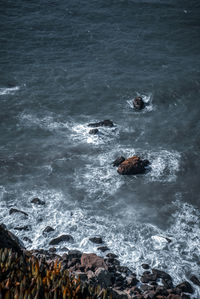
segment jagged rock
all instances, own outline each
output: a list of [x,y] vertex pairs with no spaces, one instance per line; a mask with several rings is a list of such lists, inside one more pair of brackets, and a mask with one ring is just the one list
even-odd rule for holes
[[29,231],[31,228],[31,226],[27,225],[20,227],[14,227],[14,229],[20,231],[24,230],[25,231]]
[[127,159],[119,165],[118,170],[117,170],[119,174],[124,175],[132,175],[142,173],[144,173],[146,169],[146,167],[145,169],[147,163],[146,161],[148,160],[145,160],[145,164],[138,156],[134,156]]
[[103,241],[101,237],[93,237],[91,238],[88,239],[93,243],[100,244],[104,243],[103,242]]
[[11,208],[9,211],[9,215],[16,213],[20,213],[26,216],[28,216],[28,214],[26,212],[19,210],[15,208]]
[[114,126],[113,122],[110,120],[103,120],[105,121],[101,121],[96,123],[91,123],[87,125],[90,127],[99,127],[103,126],[112,127]]
[[34,198],[31,200],[31,204],[32,203],[40,205],[45,205],[45,201],[43,201],[38,198]]
[[192,275],[190,279],[194,284],[200,286],[200,280],[194,275]]
[[56,231],[52,228],[53,227],[47,226],[43,231],[43,235],[45,235],[49,233],[50,232]]
[[49,244],[50,245],[57,245],[61,242],[73,242],[74,240],[72,236],[70,235],[62,235],[58,237],[51,240]]
[[106,246],[100,246],[102,247],[98,247],[97,250],[99,250],[103,252],[108,251],[110,249]]
[[108,268],[106,264],[105,263],[103,258],[97,256],[96,254],[90,253],[89,254],[83,253],[81,257],[81,266],[85,267],[86,271],[88,270],[92,270],[93,271],[97,269],[98,268],[103,268],[107,270]]
[[113,163],[113,167],[118,167],[121,163],[125,161],[125,158],[122,156],[118,157],[114,160],[116,161],[113,161],[112,165]]
[[186,281],[183,282],[175,287],[179,289],[183,292],[190,293],[192,294],[194,291],[190,283]]
[[98,133],[100,131],[97,129],[91,129],[89,132],[89,134],[93,134],[94,135]]
[[4,224],[0,224],[0,248],[9,248],[18,253],[21,254],[23,249],[25,249],[25,248],[22,242],[13,234],[9,231],[7,229],[5,225]]
[[133,105],[136,110],[142,110],[143,109],[145,105],[143,100],[142,97],[138,96],[133,100]]
[[106,270],[103,268],[99,268],[95,271],[95,275],[97,278],[98,283],[102,285],[100,286],[107,287],[108,287],[112,285],[112,277],[111,273],[110,273]]

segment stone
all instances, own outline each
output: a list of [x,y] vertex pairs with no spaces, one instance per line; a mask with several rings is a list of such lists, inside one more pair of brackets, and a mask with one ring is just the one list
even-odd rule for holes
[[112,285],[112,277],[111,273],[110,273],[106,270],[103,268],[99,268],[95,271],[95,275],[97,278],[98,283],[101,284],[102,287],[108,287]]
[[49,247],[49,252],[53,253],[56,252],[56,248],[55,247],[51,247],[50,249]]
[[14,227],[14,229],[20,231],[25,230],[23,231],[28,231],[32,228],[28,225],[24,225],[26,226],[18,227]]
[[50,232],[56,231],[52,228],[53,227],[47,226],[43,231],[43,235],[45,235],[49,233]]
[[97,244],[102,244],[103,242],[102,238],[100,237],[93,237],[88,239],[90,240],[90,241]]
[[112,259],[119,257],[117,255],[112,253],[108,253],[107,255],[106,253],[106,257],[110,258],[114,258]]
[[81,281],[86,281],[87,279],[87,274],[83,272],[79,271],[76,271],[73,273],[78,279],[79,277]]
[[135,278],[137,277],[132,276],[128,276],[126,279],[127,285],[130,287],[136,286],[139,281],[137,281],[139,280]]
[[20,213],[26,216],[28,216],[28,214],[26,212],[19,210],[15,208],[11,208],[9,211],[9,215],[11,215],[15,213]]
[[114,160],[116,161],[113,161],[112,165],[113,163],[113,167],[118,167],[121,163],[125,161],[125,158],[122,156],[118,157]]
[[82,252],[78,250],[69,250],[68,253],[68,258],[70,259],[77,258],[75,259],[80,259],[82,255]]
[[143,109],[145,105],[143,100],[142,97],[138,96],[133,100],[133,105],[136,110],[142,110]]
[[200,280],[194,275],[192,275],[190,279],[194,284],[200,286]]
[[147,270],[148,269],[151,267],[149,265],[144,263],[144,264],[141,265],[143,269]]
[[110,249],[106,246],[100,246],[102,247],[98,247],[97,250],[99,250],[103,252],[108,251]]
[[8,230],[4,224],[0,224],[0,248],[7,248],[11,249],[15,252],[22,254],[22,252],[25,248],[22,242],[12,233]]
[[49,244],[50,245],[57,245],[61,242],[73,242],[74,240],[72,236],[70,235],[62,235],[58,237],[51,240]]
[[95,271],[98,268],[103,268],[107,270],[108,268],[106,264],[105,263],[103,258],[99,257],[95,254],[91,253],[87,254],[88,253],[83,253],[81,257],[81,266],[85,267],[86,271],[89,270]]
[[192,294],[194,291],[191,285],[188,281],[185,281],[180,284],[175,287],[178,288],[183,292],[190,293]]
[[94,135],[98,134],[99,130],[97,129],[91,129],[89,132],[89,134]]
[[113,122],[110,120],[103,120],[105,121],[101,121],[96,123],[91,123],[87,125],[90,127],[102,127],[100,126],[113,127],[114,126]]
[[93,271],[89,270],[88,272],[87,270],[87,275],[88,279],[93,279],[95,277],[95,273]]
[[34,198],[31,200],[31,204],[32,203],[40,205],[45,205],[45,201],[43,201],[38,198]]
[[127,159],[119,165],[118,170],[117,170],[119,174],[124,175],[133,175],[137,174],[144,173],[146,169],[144,164],[142,160],[138,156],[134,156]]
[[172,282],[172,279],[170,275],[163,271],[156,269],[152,269],[153,274],[154,274],[158,277],[156,278],[161,278],[165,280],[171,280]]

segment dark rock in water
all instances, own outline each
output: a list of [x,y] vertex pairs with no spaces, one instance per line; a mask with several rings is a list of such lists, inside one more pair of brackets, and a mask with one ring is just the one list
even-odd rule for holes
[[143,163],[144,167],[146,167],[150,165],[150,161],[146,159],[142,161],[144,162]]
[[91,129],[89,132],[89,134],[93,134],[94,135],[98,133],[100,131],[97,129]]
[[20,213],[26,216],[27,216],[29,215],[25,212],[14,208],[11,208],[9,211],[9,215],[16,213]]
[[145,105],[143,100],[142,97],[139,96],[137,97],[133,100],[133,105],[136,110],[142,110],[143,109]]
[[74,240],[72,236],[70,235],[62,235],[56,238],[51,240],[49,244],[50,245],[57,245],[61,242],[73,242]]
[[112,165],[113,163],[113,167],[118,167],[121,163],[125,161],[125,158],[122,156],[119,157],[115,159],[117,160],[113,161]]
[[103,252],[108,251],[110,249],[106,246],[100,246],[102,247],[98,247],[97,250],[99,250]]
[[24,238],[23,236],[23,240],[27,242],[32,243],[32,240],[25,236]]
[[152,269],[153,274],[154,274],[158,277],[156,278],[161,278],[167,280],[171,280],[172,282],[172,280],[171,276],[163,271],[156,269]]
[[31,200],[31,204],[32,203],[40,205],[45,205],[45,202],[39,199],[39,198],[35,198]]
[[114,259],[118,257],[117,255],[112,253],[108,253],[106,256],[106,257]]
[[9,231],[7,229],[5,225],[4,224],[0,224],[0,248],[9,248],[18,253],[21,254],[23,249],[25,249],[24,245],[23,245],[17,237]]
[[141,278],[141,282],[146,283],[148,283],[152,281],[156,281],[157,279],[157,275],[155,274],[151,274],[150,271],[145,271],[142,276]]
[[119,165],[118,170],[117,170],[119,174],[124,175],[133,175],[137,174],[144,173],[146,169],[145,170],[145,165],[143,161],[138,156],[134,156],[127,159]]
[[90,127],[99,127],[103,126],[112,127],[114,126],[113,122],[109,120],[103,120],[105,121],[101,121],[96,123],[91,123],[87,125]]
[[88,239],[90,240],[90,241],[97,244],[102,244],[103,242],[101,237],[93,237]]
[[200,280],[194,275],[192,275],[190,279],[194,284],[200,286]]
[[147,264],[143,264],[141,265],[143,269],[147,269],[146,270],[150,268],[151,267]]
[[53,227],[47,226],[43,231],[43,235],[45,235],[49,233],[50,232],[56,231],[52,228]]
[[28,225],[20,227],[14,227],[15,230],[22,231],[23,230],[28,231],[32,228]]
[[103,268],[107,270],[108,269],[106,264],[105,263],[103,258],[97,256],[96,254],[90,253],[89,254],[83,253],[81,257],[81,266],[83,266],[86,270],[91,270],[93,271],[99,268]]
[[183,292],[190,293],[192,294],[194,291],[190,283],[186,281],[183,282],[175,287],[179,289]]

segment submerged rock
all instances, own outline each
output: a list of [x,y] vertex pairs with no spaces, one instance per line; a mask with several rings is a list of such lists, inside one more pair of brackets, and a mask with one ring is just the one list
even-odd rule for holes
[[43,231],[43,235],[45,235],[49,233],[50,232],[56,231],[52,228],[53,227],[47,226]]
[[113,167],[118,167],[121,163],[125,161],[125,158],[122,156],[118,157],[114,160],[116,161],[113,161],[112,165],[113,163]]
[[16,213],[20,213],[26,216],[28,216],[28,214],[26,212],[19,210],[15,208],[11,208],[9,211],[9,215]]
[[45,202],[43,201],[38,198],[34,198],[31,200],[31,204],[32,203],[40,205],[45,205]]
[[100,131],[97,129],[92,129],[88,132],[90,133],[88,134],[95,135]]
[[61,242],[73,242],[74,240],[72,236],[70,235],[62,235],[58,237],[51,240],[49,244],[50,245],[57,245]]
[[90,127],[102,127],[100,126],[113,127],[114,126],[113,122],[110,120],[105,120],[103,121],[97,122],[95,123],[91,123],[87,125]]
[[139,96],[137,97],[133,100],[133,105],[136,110],[142,110],[143,109],[145,105],[143,100],[142,97]]
[[106,246],[101,246],[96,249],[99,250],[103,252],[108,251],[110,249]]
[[141,157],[135,156],[134,156],[127,159],[120,164],[117,171],[118,171],[119,174],[124,175],[132,175],[137,174],[144,173],[146,169],[145,167],[149,164],[149,162],[148,160],[144,160],[144,161],[139,158]]

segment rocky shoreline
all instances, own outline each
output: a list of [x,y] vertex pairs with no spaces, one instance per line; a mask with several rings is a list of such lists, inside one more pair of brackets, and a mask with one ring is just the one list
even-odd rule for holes
[[[0,224],[0,253],[1,265],[13,252],[23,259],[27,259],[34,260],[39,266],[39,273],[41,276],[40,268],[44,270],[53,267],[58,264],[60,268],[56,270],[62,278],[66,272],[78,282],[82,286],[80,294],[73,297],[65,297],[61,295],[57,297],[47,297],[50,298],[93,298],[140,299],[189,299],[195,291],[189,281],[185,281],[175,286],[170,275],[159,269],[152,268],[147,264],[142,264],[143,274],[139,277],[127,267],[121,265],[116,255],[112,253],[108,253],[105,258],[98,256],[93,253],[84,253],[77,250],[68,250],[67,248],[62,256],[55,253],[55,247],[48,250],[26,250],[21,241],[15,235],[8,231],[5,225]],[[5,294],[6,286],[11,280],[9,269],[7,269],[7,275],[1,266],[0,273],[0,295]],[[51,241],[52,245],[62,242],[69,242],[71,236],[63,235]],[[191,280],[195,285],[200,286],[200,281],[196,276],[192,276]],[[99,236],[90,240],[97,244],[102,244],[102,240]],[[98,248],[103,251],[109,250],[105,245]],[[45,298],[40,294],[34,298]],[[21,297],[24,298],[31,298],[33,297]],[[92,292],[92,295],[86,292]],[[46,281],[44,277],[42,281]],[[5,251],[5,248],[10,249]],[[22,282],[18,281],[19,285]],[[83,288],[85,293],[83,294]]]

